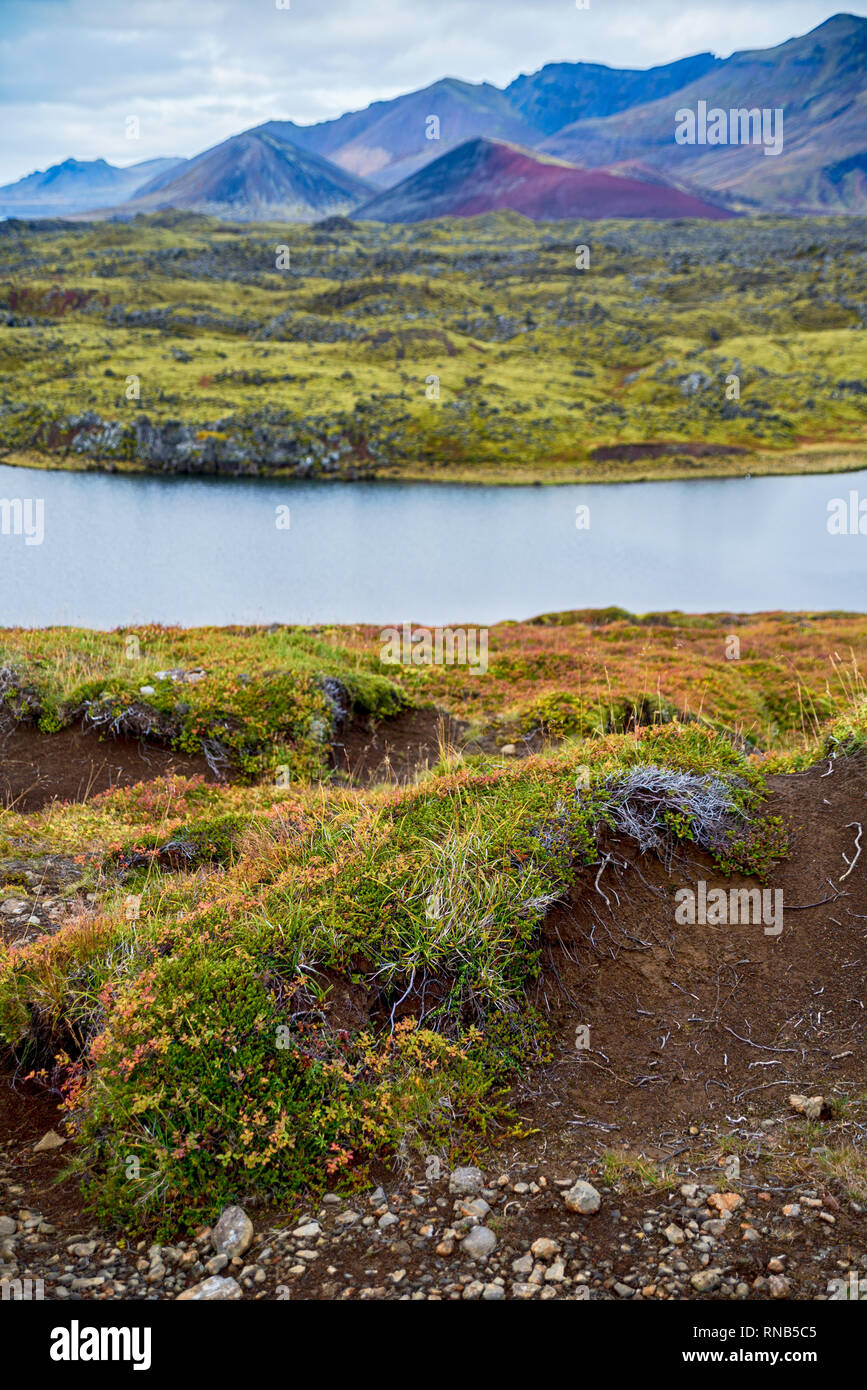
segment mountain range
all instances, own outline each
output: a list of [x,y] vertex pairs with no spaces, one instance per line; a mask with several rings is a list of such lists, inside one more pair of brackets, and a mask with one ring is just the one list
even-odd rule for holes
[[37,171],[10,185],[0,188],[0,215],[23,218],[64,216],[104,206],[107,201],[122,202],[133,196],[136,191],[157,176],[169,174],[185,161],[179,158],[157,158],[126,167],[113,166],[102,159],[79,161],[71,158],[44,171]]
[[[643,71],[559,61],[517,78],[505,88],[445,78],[428,87],[309,127],[278,119],[237,135],[188,160],[162,159],[120,169],[100,160],[81,162],[72,159],[0,189],[0,216],[124,217],[165,208],[191,209],[237,220],[314,220],[337,213],[386,221],[414,221],[433,216],[464,216],[505,207],[538,220],[589,217],[718,217],[750,212],[867,213],[867,19],[840,13],[808,33],[770,49],[738,51],[725,60],[706,52]],[[776,153],[761,143],[678,143],[674,136],[679,112],[702,110],[780,112],[781,147]]]

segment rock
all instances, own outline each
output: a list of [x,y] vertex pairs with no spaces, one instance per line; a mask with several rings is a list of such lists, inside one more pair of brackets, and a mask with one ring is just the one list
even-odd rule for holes
[[592,1214],[598,1211],[601,1205],[601,1197],[598,1191],[588,1182],[579,1180],[567,1191],[562,1195],[568,1211],[584,1214]]
[[491,1212],[491,1207],[484,1198],[479,1197],[462,1204],[465,1213],[482,1222]]
[[561,1259],[556,1259],[548,1268],[544,1276],[545,1281],[551,1283],[562,1283],[565,1278],[565,1262]]
[[534,1261],[530,1253],[525,1255],[513,1261],[511,1267],[513,1272],[520,1276],[529,1275],[532,1271],[534,1265]]
[[490,1283],[484,1286],[482,1297],[483,1301],[499,1301],[505,1299],[505,1292],[502,1286],[495,1283]]
[[778,1274],[772,1274],[768,1282],[769,1291],[771,1298],[777,1299],[788,1298],[790,1291],[790,1284],[788,1279]]
[[538,1259],[543,1260],[550,1260],[559,1253],[560,1247],[559,1243],[551,1238],[541,1237],[534,1241],[531,1247],[532,1254]]
[[451,1195],[462,1197],[474,1197],[478,1195],[484,1185],[484,1176],[480,1169],[473,1167],[462,1167],[455,1170],[451,1175],[449,1183],[449,1191]]
[[90,1258],[94,1253],[96,1249],[96,1240],[73,1243],[67,1247],[68,1252],[78,1258]]
[[717,1238],[723,1235],[726,1229],[728,1222],[721,1219],[714,1219],[703,1222],[702,1229],[702,1233]]
[[236,1300],[241,1298],[241,1288],[237,1281],[231,1277],[213,1276],[180,1293],[176,1301],[215,1301]]
[[676,1246],[683,1245],[685,1240],[684,1232],[676,1224],[672,1223],[665,1229],[664,1234],[669,1244]]
[[321,1234],[321,1225],[317,1222],[313,1221],[304,1224],[296,1228],[292,1233],[293,1237],[300,1239],[314,1239]]
[[17,1228],[17,1224],[14,1218],[4,1215],[0,1216],[0,1237],[5,1237],[15,1235]]
[[719,1272],[709,1268],[697,1272],[692,1275],[690,1281],[693,1288],[699,1293],[711,1292],[720,1286],[721,1280]]
[[516,755],[517,751],[516,745],[512,743],[509,743],[502,746],[500,751],[503,756],[512,756]]
[[821,1095],[810,1097],[799,1095],[790,1095],[789,1100],[790,1105],[796,1112],[801,1114],[809,1120],[814,1121],[830,1119],[833,1113],[831,1103]]
[[399,1224],[399,1218],[393,1213],[387,1213],[380,1217],[377,1224],[382,1231]]
[[213,1229],[211,1236],[212,1243],[217,1253],[225,1253],[231,1258],[242,1255],[250,1246],[253,1236],[253,1225],[241,1207],[233,1205],[224,1209]]
[[714,1193],[708,1197],[707,1204],[710,1207],[721,1212],[731,1213],[738,1207],[743,1204],[743,1199],[739,1194],[732,1192]]
[[490,1257],[497,1245],[497,1239],[493,1231],[483,1226],[477,1226],[470,1231],[462,1243],[461,1251],[474,1259],[484,1260]]
[[33,1152],[36,1153],[52,1151],[62,1146],[67,1140],[50,1129],[34,1147]]
[[785,1264],[785,1256],[778,1256],[770,1259],[768,1263],[768,1270],[772,1273],[781,1274],[784,1272]]
[[205,1269],[208,1275],[213,1276],[221,1273],[224,1268],[229,1264],[229,1255],[222,1253],[214,1256],[205,1263]]
[[790,1203],[782,1206],[782,1213],[786,1218],[795,1218],[801,1215],[801,1207],[799,1203]]

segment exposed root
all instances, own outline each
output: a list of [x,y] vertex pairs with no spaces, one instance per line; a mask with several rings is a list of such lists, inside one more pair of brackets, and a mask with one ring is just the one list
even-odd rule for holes
[[856,828],[857,832],[854,845],[855,853],[851,861],[845,853],[841,855],[848,866],[846,871],[839,877],[839,881],[845,879],[852,871],[860,856],[861,850],[862,826],[860,822],[853,822],[847,824],[846,828]]

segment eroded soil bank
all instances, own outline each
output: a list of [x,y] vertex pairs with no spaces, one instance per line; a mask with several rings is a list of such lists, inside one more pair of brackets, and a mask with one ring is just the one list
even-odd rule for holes
[[[552,1029],[548,1058],[514,1090],[515,1125],[477,1155],[479,1174],[454,1180],[435,1155],[379,1171],[377,1190],[279,1211],[244,1202],[254,1230],[249,1246],[232,1258],[216,1251],[209,1227],[162,1248],[144,1240],[127,1250],[121,1233],[99,1229],[82,1212],[76,1180],[63,1174],[69,1144],[38,1150],[47,1131],[65,1132],[52,1100],[18,1076],[3,1076],[0,1166],[3,1276],[44,1280],[45,1297],[63,1299],[170,1299],[210,1278],[227,1281],[220,1296],[249,1299],[523,1299],[842,1298],[867,1277],[867,1165],[865,1161],[865,974],[867,970],[867,874],[855,848],[867,798],[867,766],[858,755],[771,780],[770,813],[782,816],[789,830],[791,855],[773,871],[771,886],[784,892],[783,931],[769,936],[762,924],[676,925],[673,896],[680,887],[748,887],[746,880],[723,878],[703,854],[689,851],[669,866],[615,837],[603,844],[604,869],[585,871],[543,923],[543,967],[532,998]],[[569,1210],[564,1195],[576,1180],[592,1183],[601,1198],[597,1213]],[[824,1096],[823,1118],[810,1118],[792,1108],[790,1095]],[[470,1231],[484,1228],[494,1235],[491,1248],[469,1253],[480,1241]]]

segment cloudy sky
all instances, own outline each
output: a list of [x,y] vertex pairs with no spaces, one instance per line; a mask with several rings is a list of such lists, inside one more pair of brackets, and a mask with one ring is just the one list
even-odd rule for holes
[[[708,49],[723,57],[735,50],[769,46],[813,28],[837,11],[867,15],[867,2],[834,6],[817,0],[593,0],[583,10],[571,0],[0,0],[0,184],[73,156],[128,164],[160,155],[191,155],[272,116],[311,123],[426,85],[445,75],[501,85],[550,61],[582,60],[618,66],[647,67]],[[127,138],[128,117],[138,118],[139,139]]]

